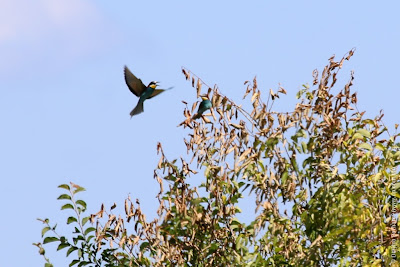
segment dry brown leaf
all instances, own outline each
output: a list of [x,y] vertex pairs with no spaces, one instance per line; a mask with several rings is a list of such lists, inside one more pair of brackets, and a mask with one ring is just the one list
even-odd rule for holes
[[214,121],[217,121],[217,119],[214,113],[213,108],[211,108],[210,111],[213,117]]
[[192,106],[191,112],[194,113],[195,110],[197,106],[197,102],[194,102]]
[[201,93],[201,89],[202,83],[201,85],[200,79],[197,79],[196,89],[197,95],[197,97],[199,97]]
[[128,217],[129,215],[129,203],[127,198],[125,201],[125,212]]
[[182,67],[182,71],[185,76],[185,79],[188,80],[190,79],[190,76],[188,72],[183,68]]
[[254,102],[257,98],[259,95],[259,94],[260,93],[257,92],[253,93],[253,94],[251,98],[251,102]]
[[354,55],[355,49],[354,47],[353,49],[349,51],[348,56],[344,59],[348,60]]
[[244,160],[248,154],[252,151],[252,148],[249,148],[245,150],[240,156],[238,162],[239,160],[239,162]]
[[202,115],[202,119],[207,123],[211,123],[211,122],[207,117],[203,116]]
[[230,125],[237,129],[244,129],[244,127],[243,126],[238,124],[231,123],[228,125]]
[[278,92],[282,93],[286,95],[287,93],[287,92],[284,88],[280,86]]

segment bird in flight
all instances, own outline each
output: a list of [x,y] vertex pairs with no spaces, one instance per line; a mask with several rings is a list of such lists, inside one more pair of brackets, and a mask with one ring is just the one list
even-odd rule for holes
[[144,100],[152,98],[165,91],[167,89],[157,89],[155,88],[159,85],[157,81],[152,81],[147,85],[149,86],[145,86],[142,81],[138,78],[129,70],[127,66],[126,67],[125,65],[124,70],[125,81],[130,91],[139,98],[139,100],[136,106],[130,113],[131,118],[135,115],[142,113],[144,111],[143,106]]

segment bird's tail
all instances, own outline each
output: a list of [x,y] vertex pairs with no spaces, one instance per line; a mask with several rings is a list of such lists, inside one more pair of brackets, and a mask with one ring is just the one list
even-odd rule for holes
[[130,115],[131,117],[138,114],[142,113],[144,110],[143,106],[143,102],[141,101],[139,101],[135,108],[130,112]]

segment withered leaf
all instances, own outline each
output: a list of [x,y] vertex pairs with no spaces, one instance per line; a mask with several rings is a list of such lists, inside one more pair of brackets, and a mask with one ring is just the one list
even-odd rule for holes
[[207,123],[211,123],[211,122],[206,116],[202,116],[202,119]]
[[194,113],[195,110],[197,106],[197,102],[194,102],[192,106],[191,112]]
[[201,89],[202,83],[201,85],[200,79],[197,79],[196,89],[197,93],[197,97],[199,97],[201,93]]
[[125,210],[125,214],[128,215],[129,215],[129,202],[127,198],[125,201],[125,206],[124,204]]
[[182,67],[182,71],[185,76],[185,78],[187,81],[190,77],[189,73],[183,68]]
[[238,124],[230,123],[230,125],[237,129],[244,129],[244,126]]
[[285,94],[287,94],[286,90],[282,87],[279,87],[278,93],[279,92]]

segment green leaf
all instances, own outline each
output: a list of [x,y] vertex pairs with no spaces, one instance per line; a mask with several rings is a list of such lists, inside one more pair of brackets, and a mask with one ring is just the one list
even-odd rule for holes
[[231,222],[231,229],[235,229],[241,227],[241,223],[238,219],[234,218],[233,218]]
[[364,129],[360,129],[355,132],[358,133],[365,137],[370,138],[371,136],[370,132],[368,130]]
[[140,246],[140,251],[143,252],[144,252],[144,250],[150,246],[149,243],[150,242],[143,242]]
[[363,140],[364,139],[363,135],[362,135],[359,133],[355,133],[352,137],[353,141],[355,139]]
[[53,264],[49,263],[45,263],[45,267],[54,267]]
[[77,244],[79,240],[80,241],[84,241],[84,237],[82,235],[78,235],[78,236],[73,238],[74,245],[75,244]]
[[60,240],[56,237],[47,237],[43,240],[43,244],[51,243],[52,242],[58,241]]
[[393,184],[392,185],[392,190],[398,191],[400,187],[400,182]]
[[69,267],[73,266],[81,261],[79,260],[73,260],[69,265]]
[[381,151],[385,151],[386,149],[381,143],[377,143],[375,146],[375,148]]
[[68,224],[70,224],[74,222],[78,222],[78,221],[75,217],[71,216],[69,218],[68,216],[67,223]]
[[84,191],[86,191],[86,189],[82,187],[78,187],[78,188],[74,190],[74,194]]
[[213,243],[212,245],[211,243],[210,250],[212,252],[218,249],[219,245],[215,243]]
[[70,196],[66,194],[63,194],[61,195],[56,199],[60,200],[64,199],[71,200],[71,196]]
[[65,248],[71,246],[67,243],[62,243],[57,247],[57,251],[58,251]]
[[302,148],[302,152],[305,153],[307,153],[307,145],[303,140],[301,143]]
[[87,237],[86,241],[89,242],[91,242],[89,241],[95,237],[92,235],[88,237]]
[[362,123],[369,124],[373,126],[375,125],[374,120],[368,119],[366,119],[362,121]]
[[382,174],[381,173],[377,173],[377,174],[372,176],[372,180],[375,182],[379,181],[382,177]]
[[82,258],[83,254],[83,253],[82,249],[78,249],[78,258]]
[[366,149],[370,151],[372,150],[372,148],[370,144],[366,143],[362,143],[357,147],[361,148]]
[[282,175],[281,179],[283,186],[285,184],[288,177],[288,173],[286,170]]
[[279,139],[275,137],[272,137],[268,139],[266,143],[268,147],[273,148],[277,143],[278,145]]
[[90,218],[90,216],[82,218],[82,226],[84,226]]
[[85,201],[81,200],[77,200],[76,203],[77,204],[81,205],[85,210],[87,206],[87,205]]
[[78,249],[77,247],[73,246],[71,246],[68,250],[66,254],[67,257],[74,251]]
[[48,227],[45,227],[43,228],[41,233],[42,237],[44,236],[47,231],[51,230],[51,228],[47,226]]
[[86,235],[90,233],[91,232],[95,231],[96,229],[94,227],[90,227],[86,229],[84,233],[84,235]]
[[69,185],[65,184],[61,184],[63,185],[59,185],[58,188],[62,188],[67,190],[71,190],[70,189]]
[[74,209],[73,205],[68,203],[64,205],[61,207],[61,210],[70,209]]

